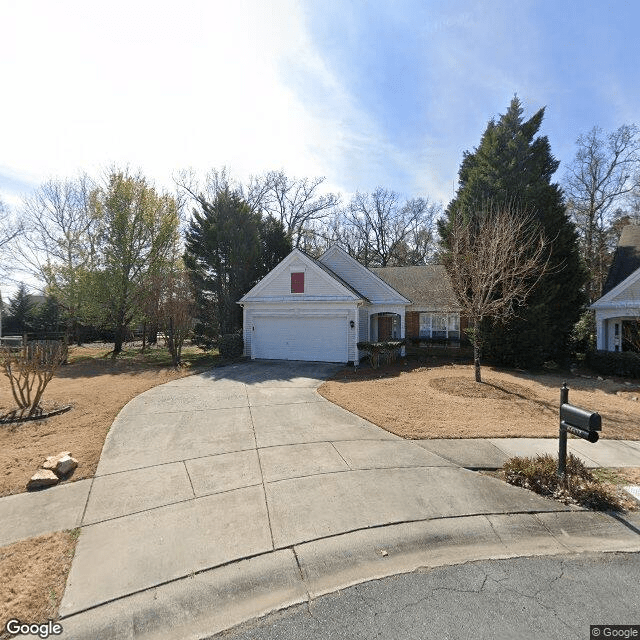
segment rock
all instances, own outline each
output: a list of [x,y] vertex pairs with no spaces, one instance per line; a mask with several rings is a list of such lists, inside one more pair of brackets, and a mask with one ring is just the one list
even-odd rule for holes
[[602,381],[604,380],[603,377],[599,376],[598,375],[597,380]]
[[42,467],[44,469],[53,471],[57,476],[61,477],[66,475],[72,471],[78,466],[78,462],[70,456],[70,452],[66,451],[67,452],[62,452],[56,456],[48,457]]
[[634,396],[630,399],[633,401],[638,401],[638,397],[636,396]]
[[55,485],[59,482],[59,479],[53,471],[44,469],[39,469],[31,478],[27,484],[27,490],[37,489]]

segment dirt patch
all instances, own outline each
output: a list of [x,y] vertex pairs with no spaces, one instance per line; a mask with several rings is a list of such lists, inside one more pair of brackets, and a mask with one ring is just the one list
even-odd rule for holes
[[37,623],[56,618],[76,545],[78,531],[62,531],[25,540],[0,548],[0,625],[0,637],[10,637],[3,633],[7,621],[13,617],[22,621]]
[[411,439],[434,438],[530,437],[557,437],[560,387],[565,379],[570,389],[569,398],[572,404],[600,412],[603,422],[602,438],[640,440],[640,402],[632,400],[640,395],[637,383],[630,386],[620,381],[546,374],[537,375],[522,371],[507,371],[483,366],[483,383],[475,383],[472,365],[449,364],[417,367],[401,362],[395,366],[374,371],[369,369],[345,370],[319,388],[319,393],[329,400],[395,434]]
[[[106,435],[114,419],[122,407],[137,395],[155,386],[189,374],[189,370],[179,370],[150,366],[143,362],[116,360],[96,356],[96,349],[71,348],[71,364],[63,366],[49,384],[45,392],[44,399],[48,405],[72,405],[71,411],[42,420],[0,425],[0,496],[24,492],[28,480],[47,457],[68,450],[80,465],[66,482],[93,477],[97,466]],[[9,385],[4,377],[0,377],[0,414],[13,406]]]
[[437,378],[429,380],[429,385],[438,391],[452,395],[467,398],[482,398],[498,400],[510,400],[517,397],[524,399],[533,398],[532,391],[523,385],[502,381],[498,383],[494,383],[486,381],[480,385],[473,380],[462,376],[451,376],[449,377]]

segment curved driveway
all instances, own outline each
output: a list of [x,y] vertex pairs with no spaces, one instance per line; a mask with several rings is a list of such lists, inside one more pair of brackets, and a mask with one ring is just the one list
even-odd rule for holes
[[[606,525],[592,516],[461,468],[326,401],[315,392],[318,385],[339,368],[332,364],[266,361],[237,364],[164,384],[141,394],[124,407],[109,432],[85,508],[81,533],[60,611],[68,637],[87,637],[90,633],[113,637],[199,637],[203,629],[216,630],[280,605],[299,602],[342,585],[411,568],[428,553],[442,562],[442,542],[456,546],[457,559],[464,556],[464,545],[484,546],[480,557],[516,555],[516,534],[536,540],[536,550],[555,554],[572,549],[551,531],[572,529],[563,519],[568,516],[591,518],[588,522],[575,520],[575,530]],[[168,633],[166,624],[192,625],[192,632]],[[403,546],[404,554],[394,560],[394,551]],[[252,595],[246,607],[241,594]]]

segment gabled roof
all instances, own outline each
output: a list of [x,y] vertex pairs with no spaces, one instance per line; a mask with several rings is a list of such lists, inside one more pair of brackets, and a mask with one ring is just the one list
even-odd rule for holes
[[354,270],[354,275],[358,274],[361,280],[359,286],[363,289],[368,288],[372,291],[367,294],[369,298],[379,303],[373,294],[377,291],[382,291],[390,297],[385,303],[400,304],[410,304],[411,300],[404,296],[397,290],[372,270],[363,265],[337,244],[333,244],[320,256],[319,261],[323,264],[327,261],[331,261],[333,257],[337,257],[342,260]]
[[334,272],[326,265],[311,256],[302,250],[298,250],[306,256],[318,266],[348,289],[358,297],[367,302],[370,302],[367,297],[362,294],[358,291],[351,285],[338,275]]
[[635,271],[640,268],[640,226],[636,225],[628,225],[623,228],[603,290],[603,296],[605,295],[628,277]]
[[331,281],[336,285],[338,289],[343,291],[349,299],[358,300],[369,302],[367,298],[346,282],[325,265],[321,263],[299,249],[293,249],[293,251],[286,257],[270,272],[237,302],[240,303],[248,302],[253,299],[257,301],[261,300],[259,293],[263,288],[268,287],[270,281],[271,281],[296,258],[308,263],[314,269],[321,273],[324,278]]
[[459,304],[452,289],[449,277],[443,265],[427,265],[423,266],[391,267],[374,268],[370,270],[378,276],[411,302],[413,306],[428,308],[444,308],[459,309]]

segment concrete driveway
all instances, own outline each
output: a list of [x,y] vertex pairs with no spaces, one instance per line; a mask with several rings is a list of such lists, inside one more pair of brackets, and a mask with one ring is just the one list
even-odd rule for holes
[[[412,442],[401,439],[326,401],[315,391],[321,382],[339,369],[333,364],[264,361],[238,364],[172,382],[142,393],[123,408],[110,429],[84,511],[81,533],[60,610],[67,637],[197,637],[283,604],[298,602],[341,585],[404,569],[427,551],[437,558],[443,541],[453,542],[459,557],[463,539],[493,556],[514,555],[516,538],[536,539],[536,548],[553,554],[570,548],[556,539],[552,529],[579,532],[605,526],[604,521],[462,468]],[[377,566],[402,546],[405,552],[399,565]],[[166,631],[168,625],[182,625],[180,633]],[[619,538],[626,544],[625,528],[620,526]],[[579,516],[568,525],[565,516]],[[618,539],[609,533],[610,545]]]

